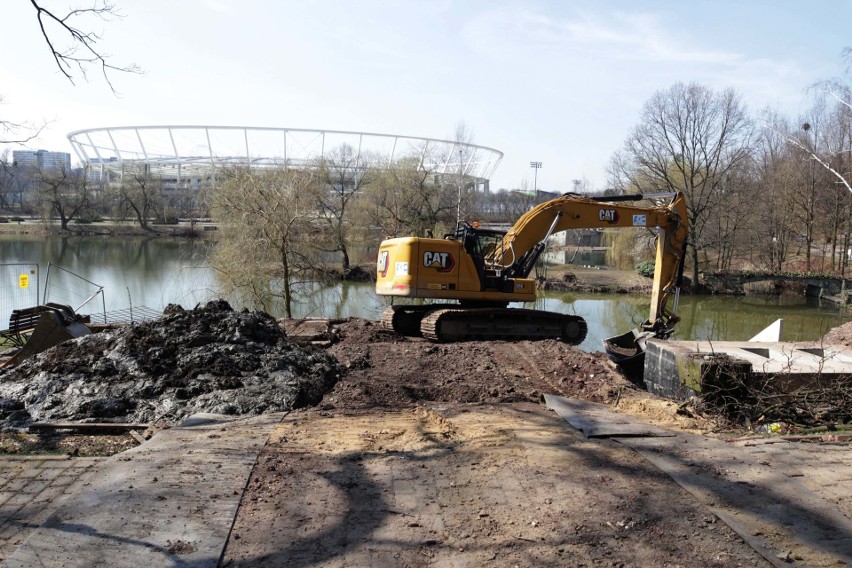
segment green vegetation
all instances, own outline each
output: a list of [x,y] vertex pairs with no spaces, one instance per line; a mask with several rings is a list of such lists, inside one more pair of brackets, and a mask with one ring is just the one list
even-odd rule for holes
[[640,263],[636,265],[636,271],[639,275],[653,279],[655,267],[655,262],[652,260],[648,260]]

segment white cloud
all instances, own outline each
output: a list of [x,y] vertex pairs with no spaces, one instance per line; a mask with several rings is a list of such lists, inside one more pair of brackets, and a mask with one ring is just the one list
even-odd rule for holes
[[469,47],[483,54],[489,54],[499,57],[535,52],[547,54],[577,52],[603,60],[638,62],[648,62],[656,64],[709,65],[725,66],[734,69],[744,68],[761,69],[771,73],[787,70],[788,63],[766,60],[750,60],[745,54],[734,51],[700,48],[700,41],[674,30],[675,23],[658,14],[643,12],[576,13],[564,16],[555,16],[521,7],[502,7],[477,14],[465,27],[464,37]]

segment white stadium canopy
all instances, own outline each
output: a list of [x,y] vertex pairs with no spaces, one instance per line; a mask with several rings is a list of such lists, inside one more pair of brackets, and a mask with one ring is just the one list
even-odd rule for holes
[[265,127],[227,126],[197,126],[127,126],[87,129],[69,133],[68,138],[78,158],[93,170],[115,173],[144,164],[155,174],[182,177],[206,175],[217,168],[239,166],[262,167],[313,167],[322,159],[333,160],[344,146],[352,159],[346,163],[355,171],[376,167],[385,167],[402,158],[417,157],[424,169],[437,174],[463,174],[485,185],[504,155],[496,149],[455,141],[376,133]]

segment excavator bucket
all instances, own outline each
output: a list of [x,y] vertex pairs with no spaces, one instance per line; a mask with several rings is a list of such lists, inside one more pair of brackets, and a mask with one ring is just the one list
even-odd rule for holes
[[610,359],[620,367],[626,376],[635,382],[643,381],[646,340],[654,335],[648,332],[644,332],[634,329],[623,334],[607,338],[603,340],[605,351]]
[[2,366],[6,367],[13,366],[66,340],[90,334],[91,330],[83,323],[71,318],[65,318],[59,310],[51,310],[43,313],[39,318],[32,332],[24,346],[10,359]]

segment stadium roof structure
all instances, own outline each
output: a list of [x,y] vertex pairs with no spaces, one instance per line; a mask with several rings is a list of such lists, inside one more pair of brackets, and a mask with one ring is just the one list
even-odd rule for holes
[[124,171],[126,167],[144,164],[154,173],[161,175],[191,176],[205,175],[215,168],[241,166],[260,167],[313,167],[320,159],[339,159],[341,149],[346,147],[349,158],[345,163],[355,171],[376,167],[385,167],[404,157],[417,157],[424,169],[436,173],[465,175],[487,183],[503,156],[502,152],[492,148],[446,140],[376,133],[265,127],[229,126],[125,126],[88,129],[71,132],[67,136],[78,158],[88,166],[113,171]]

